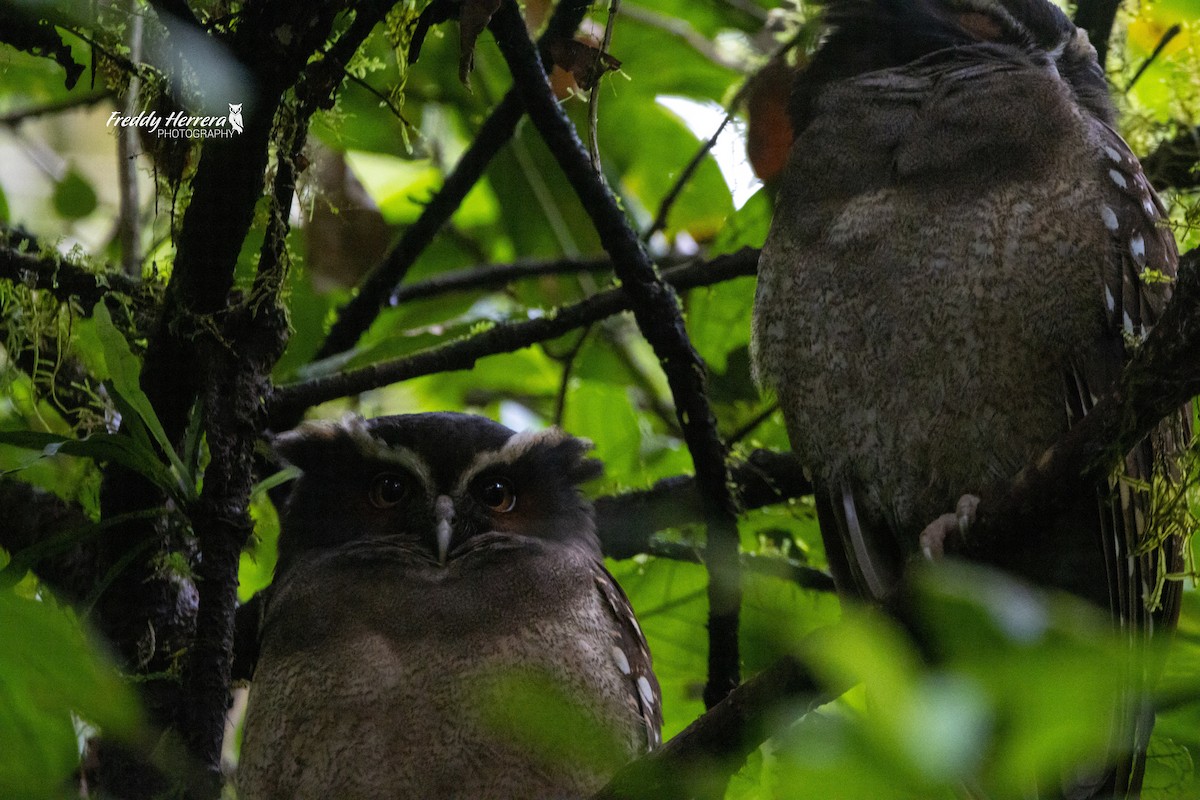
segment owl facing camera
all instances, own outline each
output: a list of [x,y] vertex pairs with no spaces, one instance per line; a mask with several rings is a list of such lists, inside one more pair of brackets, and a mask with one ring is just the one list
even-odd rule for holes
[[[251,689],[237,781],[241,798],[584,798],[600,788],[616,768],[659,742],[662,706],[647,647],[627,598],[603,565],[590,504],[576,486],[600,474],[600,462],[585,457],[590,444],[555,429],[519,433],[476,415],[437,413],[309,423],[276,438],[281,458],[302,470],[282,514],[278,565],[263,611],[260,654]],[[562,742],[577,742],[579,752],[563,752]]]

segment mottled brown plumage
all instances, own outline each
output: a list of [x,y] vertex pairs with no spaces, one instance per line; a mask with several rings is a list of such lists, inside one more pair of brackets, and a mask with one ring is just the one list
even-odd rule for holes
[[[893,591],[926,526],[955,509],[961,498],[999,486],[1083,416],[1108,387],[1166,300],[1178,257],[1159,202],[1126,144],[1115,131],[1106,84],[1086,35],[1046,0],[829,0],[825,11],[832,30],[793,89],[793,123],[797,136],[761,262],[754,323],[756,375],[777,391],[794,449],[813,473],[823,537],[840,590],[875,600]],[[1169,582],[1161,604],[1151,612],[1146,599],[1160,576],[1159,552],[1134,554],[1146,533],[1148,498],[1115,481],[1071,502],[1071,510],[1045,522],[1042,534],[995,556],[994,563],[1043,585],[1067,589],[1111,611],[1116,625],[1138,639],[1177,617],[1179,584]],[[1166,474],[1190,423],[1185,409],[1126,458],[1126,475],[1142,481]],[[1111,794],[1137,785],[1137,758],[1105,790]],[[1179,563],[1179,542],[1170,539],[1161,554],[1168,569]],[[1149,727],[1137,720],[1132,747],[1144,746]]]
[[[426,414],[308,424],[277,439],[277,450],[302,470],[285,512],[278,568],[264,612],[261,653],[252,685],[237,785],[243,800],[295,798],[584,798],[600,787],[619,763],[658,743],[661,704],[646,645],[627,600],[602,563],[589,505],[575,486],[598,473],[598,462],[583,458],[588,445],[557,430],[517,434],[484,418],[458,414]],[[496,709],[497,693],[512,680],[527,681],[578,706],[612,736],[619,760],[563,761],[528,743],[581,736],[577,729],[521,731],[523,709]]]

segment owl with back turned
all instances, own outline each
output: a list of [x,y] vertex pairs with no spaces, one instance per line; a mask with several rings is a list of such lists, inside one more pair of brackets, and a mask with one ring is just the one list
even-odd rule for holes
[[477,415],[437,413],[311,423],[275,438],[281,458],[302,470],[283,511],[277,569],[262,613],[259,660],[252,681],[237,781],[242,800],[297,798],[471,798],[475,800],[587,797],[602,786],[618,766],[660,742],[661,702],[646,643],[625,595],[603,565],[590,506],[576,485],[599,475],[599,462],[585,457],[589,444],[555,429],[518,433]]
[[[886,598],[898,587],[906,560],[922,550],[937,550],[949,526],[968,528],[978,496],[1003,484],[1084,416],[1111,385],[1168,298],[1178,256],[1161,204],[1115,126],[1105,78],[1087,37],[1047,0],[830,0],[823,5],[829,32],[793,86],[790,111],[796,136],[761,259],[755,305],[753,352],[757,378],[776,391],[794,450],[813,475],[819,521],[831,569],[842,594],[870,600]],[[1040,521],[1038,534],[993,555],[990,562],[1039,585],[1070,591],[1111,613],[1115,626],[1135,638],[1172,625],[1178,613],[1179,583],[1168,581],[1157,606],[1147,597],[1181,561],[1180,543],[1174,538],[1147,550],[1148,498],[1128,481],[1115,479],[1067,502],[1069,510]],[[1189,409],[1183,409],[1125,457],[1124,474],[1142,483],[1166,474],[1189,433]],[[1075,786],[1066,796],[1120,796],[1137,790],[1148,724],[1139,719],[1123,745],[1134,753],[1098,786]]]

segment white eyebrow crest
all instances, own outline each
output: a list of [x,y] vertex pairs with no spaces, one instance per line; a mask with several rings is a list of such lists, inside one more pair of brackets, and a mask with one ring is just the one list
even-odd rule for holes
[[512,464],[535,447],[542,445],[552,446],[570,438],[569,434],[558,428],[522,431],[513,435],[498,449],[481,452],[476,456],[464,471],[455,489],[455,494],[460,495],[464,493],[471,480],[482,471],[493,466]]
[[435,489],[432,472],[427,462],[416,452],[405,446],[390,444],[371,433],[364,419],[360,416],[351,414],[343,418],[339,424],[351,439],[357,451],[365,458],[401,468],[417,477],[427,492],[432,495]]

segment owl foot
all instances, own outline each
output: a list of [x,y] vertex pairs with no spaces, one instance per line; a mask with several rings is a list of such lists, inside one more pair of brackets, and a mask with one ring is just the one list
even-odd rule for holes
[[942,515],[927,526],[920,534],[919,541],[921,551],[927,560],[939,560],[944,554],[945,541],[955,530],[965,539],[968,530],[974,522],[980,498],[974,495],[966,494],[959,498],[955,512]]

